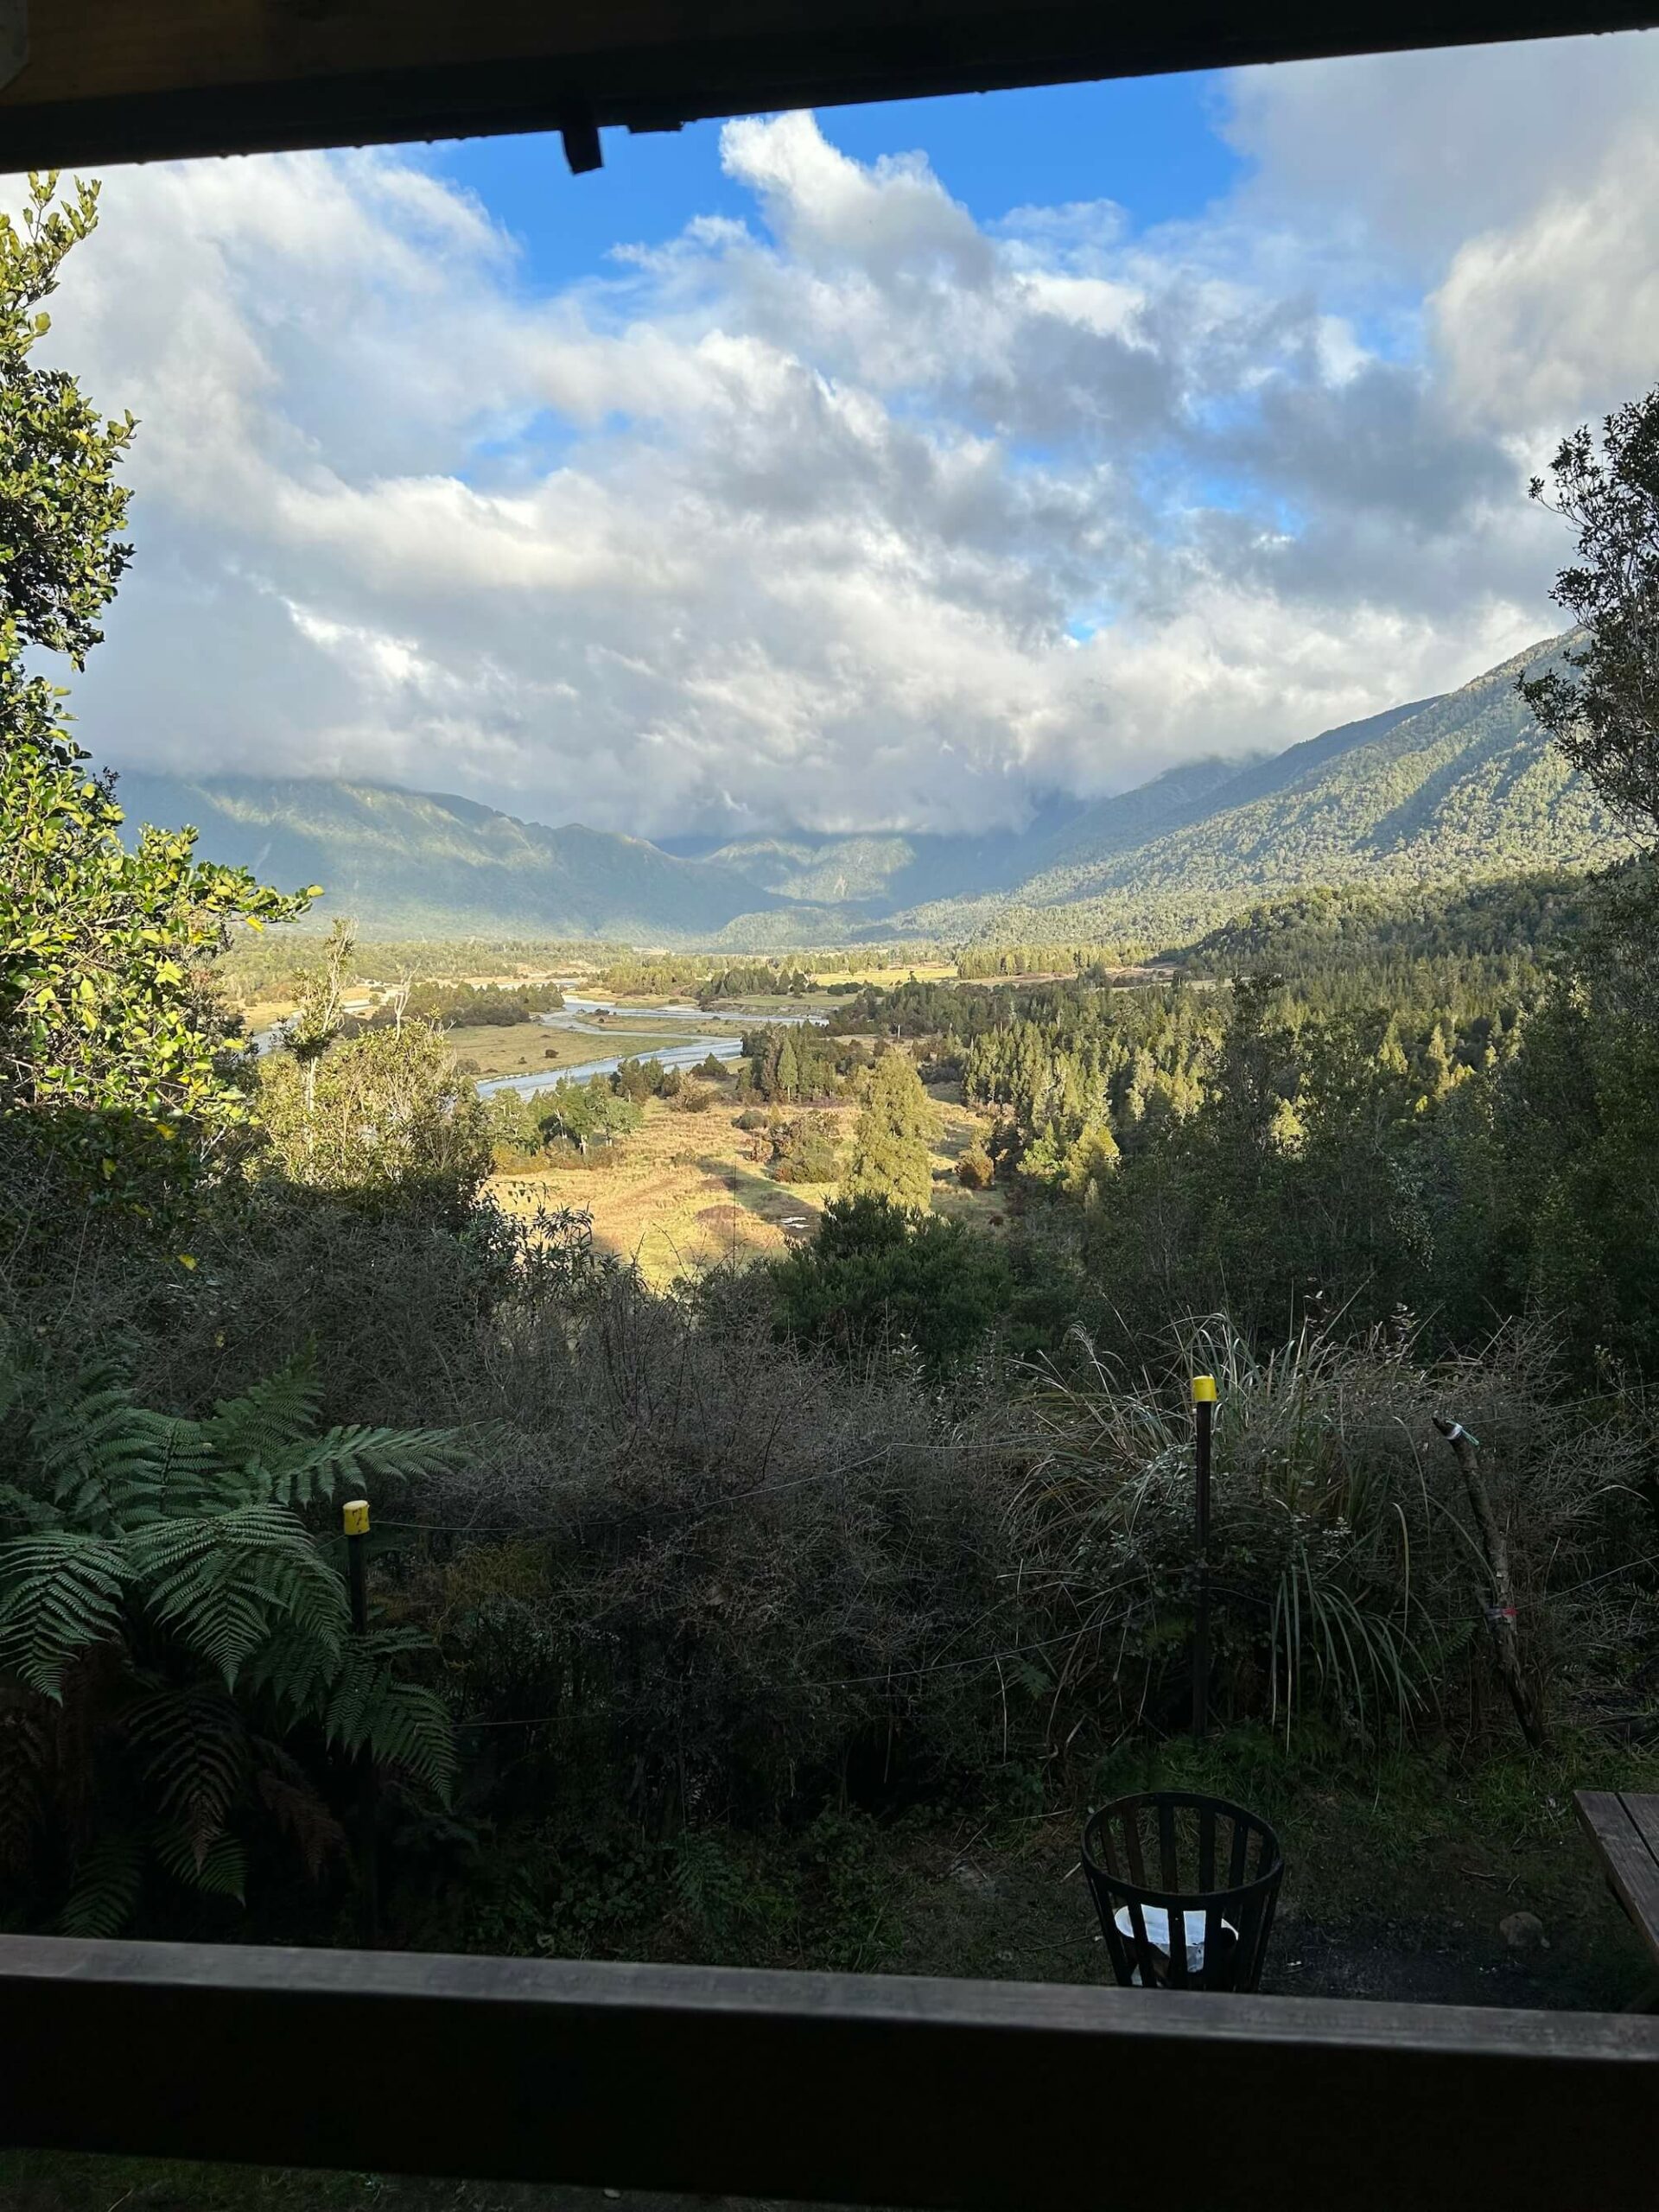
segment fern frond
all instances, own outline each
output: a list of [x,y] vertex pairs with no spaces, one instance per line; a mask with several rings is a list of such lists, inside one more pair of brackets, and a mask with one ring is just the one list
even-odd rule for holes
[[385,1662],[391,1651],[410,1649],[422,1640],[397,1631],[353,1642],[329,1700],[324,1724],[328,1740],[352,1752],[366,1751],[377,1763],[402,1768],[448,1805],[454,1777],[455,1754],[450,1714],[442,1698],[426,1687],[397,1678]]
[[75,1395],[47,1407],[35,1422],[32,1439],[44,1484],[55,1503],[84,1528],[113,1534],[173,1510],[175,1494],[184,1491],[187,1503],[211,1471],[213,1455],[196,1424],[152,1412],[136,1404],[124,1373],[108,1361],[82,1372]]
[[224,1465],[270,1465],[304,1438],[314,1425],[321,1395],[314,1353],[308,1350],[234,1399],[219,1402],[203,1429]]
[[296,1760],[277,1745],[262,1741],[256,1746],[261,1763],[254,1782],[257,1796],[276,1823],[297,1847],[309,1878],[316,1881],[330,1857],[345,1847],[345,1831]]
[[129,1567],[124,1548],[105,1539],[60,1529],[21,1538],[0,1546],[0,1662],[13,1665],[26,1683],[57,1701],[61,1700],[63,1672],[69,1661],[86,1647],[119,1637],[121,1602]]
[[45,1499],[35,1497],[10,1483],[0,1483],[0,1518],[11,1522],[21,1522],[34,1530],[61,1526],[63,1516],[60,1509]]
[[147,1612],[233,1684],[241,1665],[265,1641],[278,1615],[326,1641],[340,1637],[346,1615],[343,1587],[296,1517],[281,1508],[260,1504],[194,1521],[159,1523],[134,1534],[130,1552]]
[[188,1845],[199,1868],[223,1833],[230,1810],[244,1791],[251,1763],[246,1732],[238,1709],[228,1698],[211,1689],[160,1690],[135,1702],[125,1717],[126,1731],[158,1804]]
[[332,1498],[341,1484],[359,1485],[371,1478],[383,1483],[399,1483],[446,1472],[454,1465],[463,1441],[458,1431],[406,1431],[353,1426],[334,1428],[315,1441],[289,1450],[267,1465],[270,1497],[280,1503],[308,1504],[317,1497]]
[[292,1719],[317,1708],[339,1671],[340,1641],[328,1642],[285,1624],[250,1656],[238,1675],[239,1690],[270,1696],[282,1718]]
[[51,1740],[42,1709],[24,1696],[13,1696],[0,1711],[0,1872],[16,1874],[24,1866],[45,1812],[44,1787],[51,1757]]
[[140,1891],[146,1858],[146,1840],[142,1828],[106,1829],[78,1859],[71,1889],[57,1925],[63,1934],[105,1940],[119,1935],[130,1921]]
[[185,1832],[168,1822],[157,1827],[154,1840],[156,1856],[164,1870],[177,1879],[203,1893],[229,1897],[239,1904],[245,1902],[246,1853],[244,1846],[233,1837],[221,1833],[199,1854]]

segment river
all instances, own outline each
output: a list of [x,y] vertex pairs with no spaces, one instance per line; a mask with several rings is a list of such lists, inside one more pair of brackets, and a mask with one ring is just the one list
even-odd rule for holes
[[[511,1089],[527,1097],[563,1081],[580,1083],[614,1074],[624,1058],[656,1058],[666,1068],[693,1069],[711,1055],[724,1063],[741,1057],[741,1039],[735,1036],[704,1036],[680,1045],[658,1046],[644,1035],[629,1043],[626,1051],[613,1056],[528,1075],[479,1081],[476,1086],[480,1097]],[[589,1035],[613,1036],[615,1033],[593,1026],[581,1017],[595,1014],[675,1022],[709,1020],[709,1011],[691,1005],[632,1006],[566,993],[565,1009],[538,1017],[547,1027]],[[770,1024],[823,1026],[824,1016],[810,1014],[745,1014],[735,1009],[730,1018],[756,1027]]]
[[[642,1035],[615,1055],[522,1076],[481,1080],[475,1086],[480,1097],[509,1089],[528,1096],[563,1081],[582,1082],[614,1074],[624,1058],[658,1058],[666,1068],[691,1069],[710,1056],[727,1063],[741,1057],[741,1039],[735,1036],[705,1036],[683,1044],[658,1046]],[[582,1018],[596,1014],[663,1021],[666,1025],[709,1020],[710,1012],[690,1004],[630,1005],[566,992],[564,1008],[536,1017],[545,1027],[613,1039],[615,1033]],[[822,1026],[825,1017],[812,1013],[748,1014],[734,1008],[729,1019],[754,1027],[771,1024]],[[262,1053],[282,1048],[283,1031],[277,1027],[261,1032],[251,1040]]]

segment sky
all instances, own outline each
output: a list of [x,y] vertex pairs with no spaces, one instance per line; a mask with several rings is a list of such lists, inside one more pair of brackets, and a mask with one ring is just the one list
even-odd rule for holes
[[108,410],[133,410],[134,563],[72,702],[80,738],[105,762],[185,772],[339,775],[470,797],[531,818],[655,836],[1019,827],[1038,806],[1126,789],[1183,759],[1278,748],[1389,704],[1456,685],[1560,626],[1548,588],[1571,547],[1525,490],[1565,430],[1648,390],[1659,372],[1659,34],[1634,34],[747,118],[655,137],[606,132],[604,169],[572,178],[553,137],[118,168],[105,177],[99,229],[67,268],[46,348]]

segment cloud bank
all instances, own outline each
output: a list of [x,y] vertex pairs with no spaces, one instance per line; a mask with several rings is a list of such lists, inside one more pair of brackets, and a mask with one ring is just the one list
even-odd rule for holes
[[778,827],[977,830],[1019,821],[1045,792],[1097,796],[1198,753],[1271,746],[1468,677],[1554,626],[1544,593],[1563,544],[1523,486],[1562,429],[1647,387],[1659,362],[1658,35],[1247,71],[1229,80],[1218,124],[1247,161],[1243,183],[1199,218],[1147,230],[1114,204],[1027,209],[987,228],[913,153],[859,164],[809,115],[728,124],[721,159],[751,209],[743,223],[706,218],[558,293],[537,292],[490,212],[410,154],[298,156],[116,172],[99,230],[67,274],[50,344],[102,404],[141,416],[132,467],[138,558],[77,697],[82,737],[107,760],[157,767],[345,774],[470,794],[528,816],[657,835]]

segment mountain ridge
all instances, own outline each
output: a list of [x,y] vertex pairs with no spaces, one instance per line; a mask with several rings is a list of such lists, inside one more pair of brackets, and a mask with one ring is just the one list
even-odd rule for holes
[[937,903],[894,917],[894,925],[918,934],[1001,934],[1031,940],[1184,940],[1266,893],[1359,880],[1470,880],[1541,868],[1601,866],[1627,855],[1633,842],[1548,740],[1515,688],[1516,677],[1558,652],[1563,640],[1552,638],[1526,649],[1455,690],[1319,734],[1222,785],[1210,804],[1129,847],[1095,847],[1051,864],[995,899]]
[[966,836],[880,830],[856,835],[788,830],[733,839],[690,857],[621,833],[533,823],[461,797],[346,779],[121,773],[117,791],[132,822],[194,823],[204,856],[249,865],[279,884],[324,883],[324,911],[352,911],[369,933],[442,936],[490,932],[753,950],[866,941],[885,935],[1157,943],[1200,932],[1267,893],[1357,880],[1468,880],[1540,868],[1586,868],[1622,857],[1632,842],[1548,742],[1516,690],[1515,677],[1560,648],[1556,639],[1530,647],[1452,692],[1385,709],[1265,755],[1185,761],[1133,790],[1066,811],[1051,802],[1023,830]]

